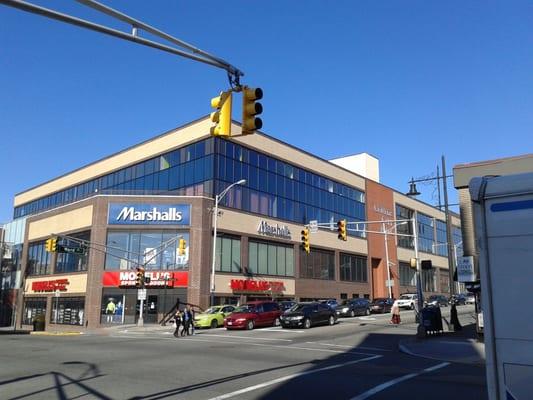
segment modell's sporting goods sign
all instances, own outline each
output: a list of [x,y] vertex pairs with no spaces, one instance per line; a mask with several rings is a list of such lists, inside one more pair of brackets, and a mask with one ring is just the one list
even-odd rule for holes
[[172,205],[164,204],[142,204],[120,203],[109,203],[108,224],[133,225],[161,224],[172,225],[190,225],[190,205],[176,204]]

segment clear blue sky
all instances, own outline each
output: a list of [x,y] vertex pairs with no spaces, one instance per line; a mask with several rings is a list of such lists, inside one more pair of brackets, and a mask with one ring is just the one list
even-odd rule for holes
[[[373,0],[317,1],[175,1],[102,1],[106,4],[153,25],[204,50],[224,58],[245,72],[243,83],[264,88],[263,132],[327,159],[365,151],[380,159],[381,183],[406,192],[408,179],[434,174],[441,155],[445,155],[449,174],[455,164],[533,152],[533,3],[529,1],[377,1]],[[225,72],[213,67],[0,5],[0,168],[2,180],[0,195],[0,221],[11,221],[13,198],[16,193],[210,113],[210,98],[228,86]],[[40,0],[38,4],[126,30],[127,26],[77,3]],[[436,204],[430,197],[434,186],[419,186],[424,200]]]

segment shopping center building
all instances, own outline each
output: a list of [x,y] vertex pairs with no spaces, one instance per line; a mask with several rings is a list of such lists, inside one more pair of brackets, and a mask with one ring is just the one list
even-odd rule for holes
[[[213,247],[215,251],[214,303],[235,303],[261,298],[306,300],[332,298],[339,300],[355,297],[375,298],[415,291],[415,273],[408,263],[414,255],[413,224],[381,222],[416,218],[420,259],[432,260],[432,268],[423,271],[424,294],[449,293],[449,282],[445,214],[439,209],[400,193],[380,183],[377,160],[367,155],[330,162],[260,132],[250,135],[239,135],[241,126],[234,122],[232,138],[210,137],[210,119],[205,117],[20,193],[14,198],[14,222],[24,221],[19,288],[15,305],[17,326],[29,327],[37,315],[44,314],[49,329],[95,328],[103,325],[136,323],[139,313],[138,291],[135,285],[137,266],[145,266],[147,278],[144,323],[157,323],[179,300],[205,308],[210,305]],[[301,229],[313,220],[318,222],[319,230],[310,234],[311,252],[307,253],[301,249]],[[51,237],[57,237],[59,245],[72,249],[86,247],[86,251],[75,253],[47,252],[45,242]],[[342,219],[348,221],[348,240],[338,240],[336,222]],[[454,242],[461,242],[460,220],[454,213],[452,217]],[[358,159],[366,167],[355,173],[349,161]],[[231,186],[218,203],[218,215],[214,215],[215,196]],[[186,239],[186,252],[181,256],[178,247],[179,239]],[[217,227],[216,242],[213,246],[214,221]]]

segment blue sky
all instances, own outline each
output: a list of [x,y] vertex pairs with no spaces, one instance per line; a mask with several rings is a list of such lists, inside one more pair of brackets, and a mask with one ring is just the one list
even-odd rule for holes
[[[241,82],[264,89],[263,132],[326,159],[367,151],[380,159],[381,182],[400,191],[408,191],[408,179],[433,175],[444,154],[449,174],[455,164],[533,153],[533,4],[529,1],[323,1],[174,1],[107,1],[102,2],[229,61],[246,73]],[[0,193],[0,223],[11,220],[14,194],[210,113],[210,99],[229,86],[225,72],[213,67],[0,5],[0,120],[2,189]],[[35,3],[128,31],[128,27],[75,2],[35,1]],[[436,205],[435,185],[420,185],[421,199]],[[454,192],[449,202],[457,202]]]

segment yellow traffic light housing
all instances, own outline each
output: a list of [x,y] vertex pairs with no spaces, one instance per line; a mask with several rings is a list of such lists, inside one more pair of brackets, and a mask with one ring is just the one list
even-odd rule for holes
[[415,258],[411,258],[410,261],[410,267],[414,269],[418,268],[417,267],[417,259]]
[[57,252],[57,243],[58,239],[56,237],[52,237],[52,238],[47,239],[45,243],[45,250],[48,252]]
[[136,279],[136,287],[140,288],[144,287],[144,283],[145,279],[144,276],[145,272],[144,268],[140,267],[137,268]]
[[231,136],[231,129],[232,107],[232,94],[231,90],[226,92],[221,92],[219,96],[211,99],[211,107],[216,109],[217,111],[211,113],[211,121],[215,123],[215,126],[211,127],[210,132],[212,136]]
[[309,230],[306,226],[301,232],[301,244],[304,251],[308,254],[310,253],[310,247],[309,234]]
[[346,220],[339,220],[337,224],[338,228],[338,238],[344,241],[347,241],[347,235],[346,224]]
[[262,119],[255,117],[263,112],[262,104],[256,101],[263,98],[263,91],[259,88],[254,88],[244,87],[243,90],[242,119],[242,134],[252,134],[256,130],[262,128]]
[[184,239],[180,239],[179,242],[178,251],[178,255],[181,256],[185,255],[186,249],[186,240]]

